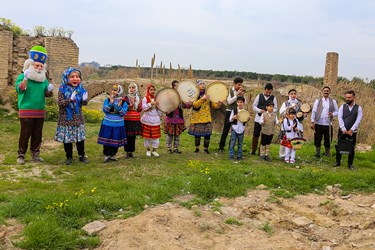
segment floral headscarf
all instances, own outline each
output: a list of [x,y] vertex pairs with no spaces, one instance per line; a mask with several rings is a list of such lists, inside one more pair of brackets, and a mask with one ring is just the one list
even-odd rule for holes
[[[138,86],[135,84],[137,83],[131,82],[128,87],[128,92],[127,96],[134,99],[134,107],[138,107],[140,101],[140,97],[138,91]],[[133,94],[130,93],[130,88],[131,86],[135,87],[135,90]]]
[[152,86],[155,90],[156,89],[154,85],[150,83],[147,87],[146,90],[146,96],[145,96],[147,100],[147,103],[150,103],[151,101],[151,99],[155,99],[155,95],[151,95],[149,91]]
[[[83,88],[82,84],[82,80],[81,73],[78,69],[71,67],[69,67],[63,72],[61,82],[59,89],[64,95],[64,99],[69,99],[74,91],[75,92],[76,92],[75,102],[70,102],[66,107],[67,120],[71,120],[72,118],[74,113],[78,114],[79,113],[80,105],[82,101],[84,92],[88,92]],[[74,87],[69,83],[69,78],[68,80],[69,75],[74,72],[76,72],[80,75],[81,82],[78,86]]]

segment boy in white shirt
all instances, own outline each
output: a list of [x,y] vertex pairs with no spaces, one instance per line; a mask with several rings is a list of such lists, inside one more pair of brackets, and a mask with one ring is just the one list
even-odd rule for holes
[[[232,129],[230,141],[229,156],[229,160],[234,160],[234,150],[237,140],[238,142],[238,147],[237,160],[243,160],[242,155],[242,146],[244,137],[245,123],[247,122],[244,123],[238,120],[238,113],[244,109],[245,102],[245,98],[242,96],[238,96],[237,99],[237,107],[232,110],[230,116],[229,120],[232,124]],[[250,117],[246,120],[249,121]]]

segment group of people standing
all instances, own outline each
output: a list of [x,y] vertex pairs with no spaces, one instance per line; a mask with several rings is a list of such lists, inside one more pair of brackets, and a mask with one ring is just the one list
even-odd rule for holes
[[[155,99],[156,87],[152,84],[148,85],[143,100],[139,94],[137,84],[131,81],[125,94],[120,84],[113,85],[110,95],[104,101],[102,110],[105,114],[99,133],[97,143],[103,145],[104,162],[117,161],[115,156],[119,148],[124,146],[127,158],[133,158],[137,136],[143,136],[146,150],[146,156],[159,156],[157,150],[160,145],[162,113],[157,107],[158,103]],[[29,53],[30,59],[26,60],[23,71],[16,80],[16,90],[18,94],[19,120],[21,125],[17,163],[24,164],[29,141],[32,160],[38,162],[44,161],[40,156],[40,150],[45,112],[45,97],[51,97],[54,87],[46,78],[46,72],[45,63],[48,56],[44,46],[34,46]],[[281,129],[285,143],[280,146],[279,156],[287,163],[295,163],[296,152],[290,142],[294,138],[303,137],[303,129],[302,122],[307,116],[296,118],[296,114],[300,111],[302,103],[297,99],[297,91],[293,89],[289,90],[288,100],[283,103],[277,116],[278,107],[276,97],[272,94],[273,88],[272,83],[266,83],[263,92],[257,95],[252,105],[252,109],[255,113],[254,125],[250,155],[256,155],[257,149],[262,160],[271,161],[270,152],[270,145],[277,125],[281,122]],[[345,93],[346,102],[338,110],[337,102],[330,97],[331,89],[326,85],[323,89],[323,97],[316,100],[313,106],[311,118],[311,128],[314,132],[315,157],[321,157],[321,142],[324,137],[325,155],[331,156],[332,126],[333,118],[337,116],[339,121],[338,142],[335,166],[339,166],[341,161],[340,141],[349,142],[353,149],[349,152],[348,167],[353,170],[354,149],[358,127],[362,118],[362,108],[355,103],[355,93],[351,90]],[[66,164],[70,165],[73,161],[73,144],[75,142],[80,162],[88,163],[85,151],[86,134],[82,106],[88,104],[88,94],[83,86],[81,73],[78,69],[70,67],[63,72],[58,94],[59,115],[54,140],[63,143],[66,156]],[[211,110],[221,108],[222,102],[211,102],[209,97],[206,93],[206,83],[202,80],[197,80],[197,85],[199,92],[198,98],[194,102],[182,103],[173,111],[165,115],[164,130],[168,153],[182,154],[179,148],[181,133],[186,130],[183,109],[192,109],[188,131],[195,139],[195,153],[200,152],[201,137],[203,137],[203,151],[208,155],[212,129],[212,121]],[[250,120],[250,116],[246,121],[239,121],[239,112],[243,111],[247,102],[242,78],[236,76],[227,98],[224,125],[219,144],[219,152],[223,153],[226,146],[226,139],[231,129],[229,148],[229,160],[235,160],[235,149],[236,143],[238,148],[236,159],[243,160],[242,148],[246,123]],[[176,88],[178,81],[173,80],[171,87]]]

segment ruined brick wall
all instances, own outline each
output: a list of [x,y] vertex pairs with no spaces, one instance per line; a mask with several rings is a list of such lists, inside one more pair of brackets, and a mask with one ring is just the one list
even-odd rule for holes
[[324,77],[324,85],[328,85],[335,84],[337,83],[338,73],[338,64],[339,54],[335,52],[328,52],[326,57],[326,61]]
[[12,66],[12,55],[13,39],[13,35],[11,31],[1,30],[0,31],[0,93],[3,93],[6,89],[8,85],[8,76]]
[[0,94],[3,99],[8,99],[8,92],[14,89],[14,83],[23,68],[23,64],[28,57],[28,53],[31,48],[36,45],[41,45],[45,47],[48,53],[47,68],[50,72],[51,77],[53,78],[56,90],[60,83],[61,74],[65,68],[70,66],[74,67],[78,66],[79,49],[73,40],[63,37],[44,37],[14,36],[12,32],[5,30],[0,27]]

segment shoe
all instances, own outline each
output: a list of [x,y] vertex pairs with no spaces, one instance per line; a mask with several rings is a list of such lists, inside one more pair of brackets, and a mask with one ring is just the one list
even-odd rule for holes
[[44,159],[39,156],[35,156],[31,158],[33,159],[32,160],[35,162],[44,162]]
[[264,159],[265,161],[272,162],[271,158],[269,156],[265,156]]
[[290,159],[290,164],[294,164],[295,162],[295,160],[294,159]]
[[89,163],[87,157],[85,156],[79,156],[79,161],[85,164]]
[[159,155],[156,151],[152,151],[152,155],[156,157],[159,157]]
[[179,149],[175,148],[174,151],[174,153],[181,154],[182,153]]
[[135,158],[132,152],[130,152],[129,155],[130,158]]
[[105,156],[104,163],[109,163],[110,162],[110,158],[107,156]]
[[148,150],[146,153],[146,156],[150,157],[151,155],[151,151]]
[[114,156],[112,156],[108,158],[110,159],[108,160],[113,161],[118,161]]
[[67,158],[66,163],[66,165],[71,165],[73,161],[73,159],[71,158]]
[[173,153],[172,149],[168,149],[168,153],[173,154]]
[[243,161],[243,158],[241,157],[237,157],[237,161]]
[[204,149],[204,151],[206,154],[210,154],[209,150],[208,149]]
[[251,155],[255,155],[257,153],[255,151],[251,151],[250,154]]
[[17,160],[17,164],[24,165],[25,163],[24,157],[18,157]]
[[260,160],[265,160],[265,156],[263,155],[261,155],[260,158]]
[[290,160],[289,159],[285,159],[285,163],[290,163]]
[[224,153],[224,149],[219,149],[218,153],[221,154],[223,154]]
[[229,157],[230,162],[231,161],[234,161],[234,157]]
[[354,170],[354,166],[353,165],[349,165],[348,167],[350,170]]
[[336,163],[332,166],[336,167],[339,167],[340,166],[340,162],[334,162]]
[[194,152],[197,153],[199,152],[199,148],[196,148]]

